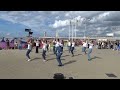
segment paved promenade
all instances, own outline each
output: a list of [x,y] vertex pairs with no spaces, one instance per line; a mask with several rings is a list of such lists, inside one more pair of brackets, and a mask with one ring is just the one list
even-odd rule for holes
[[[72,58],[70,53],[68,53],[68,52],[66,48],[65,47],[64,53],[62,56],[62,63],[65,65],[62,67],[57,67],[58,63],[57,63],[55,55],[54,56],[51,50],[51,52],[47,52],[47,62],[43,62],[42,59],[41,51],[43,50],[39,49],[40,53],[36,54],[34,48],[33,50],[30,55],[31,55],[31,57],[32,61],[28,62],[26,56],[25,57],[26,51],[27,50],[0,50],[0,79],[52,79],[55,72],[56,73],[63,73],[67,80],[69,77],[73,77],[75,79],[120,79],[120,53],[119,53],[116,51],[110,50],[105,49],[101,50],[94,48],[92,55],[91,53],[92,60],[90,61],[87,60],[87,56],[86,55],[82,55],[81,48],[82,47],[77,47],[75,51],[75,56],[73,57]],[[117,77],[109,77],[105,74],[115,74],[110,76],[113,76],[115,75]]]

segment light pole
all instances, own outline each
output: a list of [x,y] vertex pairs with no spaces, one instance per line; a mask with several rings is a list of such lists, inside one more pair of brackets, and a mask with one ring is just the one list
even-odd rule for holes
[[85,32],[86,30],[86,21],[85,23],[85,27],[84,34],[84,38],[86,38]]
[[76,38],[76,30],[77,24],[77,20],[75,18],[75,40]]
[[70,41],[70,37],[71,33],[70,35],[71,31],[71,21],[70,19],[69,26],[69,39]]
[[74,27],[73,26],[74,24],[72,22],[72,43],[73,41],[73,31]]
[[86,26],[87,22],[88,22],[92,19],[88,19],[84,18],[85,24],[84,36],[84,40],[86,38],[86,34],[85,33],[87,26],[87,24]]

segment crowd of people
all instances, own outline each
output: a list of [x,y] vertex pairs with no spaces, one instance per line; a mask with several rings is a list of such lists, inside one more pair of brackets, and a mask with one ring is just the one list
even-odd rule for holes
[[[33,48],[35,48],[35,53],[39,53],[39,49],[42,49],[42,54],[43,60],[44,62],[48,61],[46,59],[46,52],[48,52],[52,51],[55,56],[56,56],[56,60],[58,61],[58,66],[63,66],[62,62],[61,61],[61,57],[63,54],[64,46],[66,45],[68,48],[68,53],[70,53],[72,57],[74,57],[74,53],[75,47],[80,45],[82,46],[82,50],[81,50],[85,56],[86,54],[88,58],[88,61],[92,60],[91,59],[90,54],[91,54],[93,50],[93,46],[96,46],[96,48],[101,49],[111,49],[120,51],[120,42],[118,41],[103,41],[89,40],[85,39],[87,40],[82,40],[82,42],[81,42],[78,40],[68,40],[66,44],[65,44],[64,40],[60,39],[62,40],[58,39],[51,40],[43,39],[38,39],[38,38],[36,39],[32,37],[28,37],[30,38],[25,42],[22,41],[22,39],[14,39],[10,41],[7,37],[5,42],[4,38],[0,41],[6,43],[6,49],[10,49],[10,43],[13,43],[14,44],[12,48],[13,49],[20,49],[20,50],[24,48],[27,49],[26,55],[28,59],[27,61],[31,61],[31,59],[29,55]],[[24,42],[24,46],[23,48],[23,44]]]
[[[15,39],[15,38],[10,41],[7,37],[5,41],[5,39],[4,36],[0,42],[0,48],[3,49],[8,49],[6,50],[11,49],[22,49],[26,47],[21,46],[23,45],[21,44],[26,42],[23,42],[21,38],[19,40]],[[25,45],[26,44],[24,44],[24,45]]]
[[[56,40],[57,39],[53,40],[52,44],[53,42],[53,54],[57,55],[56,56],[56,58],[59,64],[58,66],[63,66],[62,62],[61,61],[61,56],[63,52],[63,47],[64,45],[63,40],[60,40],[58,39]],[[51,50],[50,42],[44,39],[42,41],[41,39],[42,47],[42,53],[43,61],[46,62],[47,61],[46,58],[46,52]],[[33,46],[34,46],[32,42],[32,38],[31,38],[27,41],[28,45],[28,48],[26,49],[28,49],[26,53],[26,55],[28,59],[28,61],[31,61],[31,59],[29,55],[32,50]],[[40,40],[39,42],[38,38],[35,42],[36,46],[36,53],[40,52],[39,51]]]
[[[52,44],[53,50],[52,50],[54,55],[56,56],[56,59],[58,63],[58,66],[63,66],[62,62],[61,61],[61,56],[63,55],[64,47],[64,41],[59,39],[55,39],[51,42]],[[82,52],[85,52],[83,53],[87,54],[86,50],[88,47],[88,60],[90,61],[91,60],[90,55],[92,53],[93,45],[94,47],[93,42],[94,41],[90,41],[89,44],[86,39],[83,43]],[[47,61],[46,58],[46,52],[50,50],[50,42],[48,43],[49,42],[45,39],[43,39],[42,41],[41,39],[42,45],[42,53],[43,61],[46,62]],[[67,42],[68,52],[71,53],[71,56],[74,57],[74,52],[76,44],[74,43],[76,43],[75,40],[70,40]],[[32,50],[33,46],[32,39],[31,37],[29,40],[28,38],[27,45],[28,43],[28,48],[26,49],[28,49],[26,53],[26,55],[28,59],[28,61],[31,61],[31,59],[29,55]],[[38,39],[35,41],[36,45],[36,52],[34,53],[38,53],[39,52],[39,48],[38,48],[40,44],[39,40]]]
[[120,42],[118,41],[98,41],[97,46],[98,49],[109,49],[118,50],[119,52],[120,48]]

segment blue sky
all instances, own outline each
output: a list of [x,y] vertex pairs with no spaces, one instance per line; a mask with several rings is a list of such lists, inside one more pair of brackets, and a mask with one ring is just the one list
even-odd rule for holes
[[[43,36],[44,32],[47,32],[47,35],[50,36],[55,36],[56,31],[59,31],[59,35],[62,36],[68,36],[69,26],[69,20],[73,21],[75,19],[79,20],[79,24],[76,29],[77,33],[77,36],[83,36],[84,30],[86,34],[86,35],[91,36],[100,36],[105,35],[108,33],[115,33],[118,37],[120,34],[120,28],[119,30],[120,22],[120,12],[118,11],[0,11],[0,36],[11,36],[15,37],[26,36],[27,34],[28,33],[24,32],[25,28],[30,28],[35,33],[32,35],[37,36]],[[85,30],[85,23],[83,20],[86,19],[90,19],[90,21],[86,23],[87,28],[86,31]],[[114,27],[118,27],[113,29],[110,29]]]
[[14,36],[18,36],[23,34],[24,28],[26,28],[26,26],[20,24],[14,23],[4,20],[0,19],[0,30],[1,36],[4,35],[2,36],[10,35]]

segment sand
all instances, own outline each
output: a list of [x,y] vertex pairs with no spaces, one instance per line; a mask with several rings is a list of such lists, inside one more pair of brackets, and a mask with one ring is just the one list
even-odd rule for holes
[[[75,54],[75,56],[74,57],[70,57],[72,56],[71,53],[68,53],[67,48],[64,48],[64,52],[62,56],[62,63],[65,65],[62,67],[57,67],[58,63],[55,56],[52,51],[48,52],[47,53],[47,62],[43,62],[42,55],[41,55],[42,50],[40,48],[38,54],[35,53],[35,49],[33,49],[30,55],[33,60],[29,62],[28,62],[26,57],[25,55],[27,50],[0,50],[0,79],[53,79],[54,73],[63,73],[67,80],[69,77],[73,77],[75,79],[120,79],[120,69],[119,71],[120,65],[120,53],[117,53],[119,52],[108,49],[103,49],[101,50],[94,48],[93,52],[90,57],[94,58],[90,61],[87,60],[87,55],[82,55],[81,48],[82,47],[76,47]],[[106,75],[107,73],[116,75],[118,77],[109,77]]]

